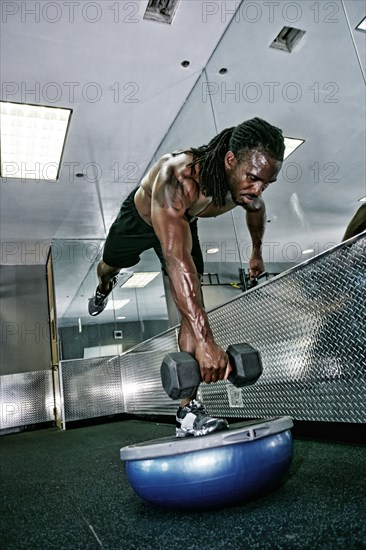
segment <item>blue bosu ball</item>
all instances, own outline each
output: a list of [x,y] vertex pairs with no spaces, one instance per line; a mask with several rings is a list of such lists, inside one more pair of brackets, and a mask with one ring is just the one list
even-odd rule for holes
[[190,438],[165,438],[127,447],[121,449],[121,459],[125,461],[127,477],[132,488],[141,499],[154,506],[173,509],[185,509],[189,510],[227,506],[247,500],[273,490],[283,482],[292,460],[293,449],[291,431],[293,423],[289,416],[266,420],[246,422],[234,425],[227,431],[206,436]]

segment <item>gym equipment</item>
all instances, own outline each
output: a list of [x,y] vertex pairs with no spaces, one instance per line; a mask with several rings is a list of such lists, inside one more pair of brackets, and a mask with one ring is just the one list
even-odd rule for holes
[[151,505],[161,508],[191,510],[222,507],[243,502],[266,493],[278,487],[283,482],[291,463],[293,451],[291,430],[293,423],[289,416],[255,421],[250,421],[232,425],[228,431],[200,437],[178,439],[168,437],[122,448],[119,455],[124,462],[128,480],[135,493],[144,501]]
[[[174,352],[165,356],[161,366],[161,378],[163,387],[167,394],[173,399],[179,399],[192,396],[202,380],[198,363],[192,355],[186,352]],[[247,343],[231,344],[227,350],[231,365],[233,369],[229,377],[229,381],[237,387],[241,387],[255,383],[262,373],[263,368],[259,351]]]
[[[262,279],[264,276],[267,281],[269,279],[270,275],[269,273],[265,271],[263,272],[255,278],[251,278],[249,272],[246,274],[244,269],[240,268],[239,269],[239,273],[240,283],[239,287],[243,292],[251,289],[259,285],[259,279]],[[276,274],[271,274],[272,276]]]

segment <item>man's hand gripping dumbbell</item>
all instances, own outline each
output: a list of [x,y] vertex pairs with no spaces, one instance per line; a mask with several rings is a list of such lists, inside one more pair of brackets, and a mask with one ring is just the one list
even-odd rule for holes
[[[161,376],[163,388],[172,399],[183,399],[195,396],[199,385],[202,381],[199,365],[195,358],[187,352],[175,352],[165,356],[161,366]],[[259,351],[245,343],[230,345],[227,350],[231,371],[227,379],[238,388],[255,383],[262,373],[262,364]],[[228,429],[227,420],[213,418],[211,424],[208,420],[202,404],[193,399],[188,405],[194,414],[189,415],[182,407],[182,419],[177,414],[177,426],[176,433],[179,438],[189,435],[202,435]],[[200,421],[199,408],[202,407],[202,429],[197,425]]]

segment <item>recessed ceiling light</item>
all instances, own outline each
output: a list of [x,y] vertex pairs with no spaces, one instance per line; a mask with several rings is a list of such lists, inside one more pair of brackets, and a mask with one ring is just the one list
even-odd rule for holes
[[305,249],[307,250],[303,250],[302,253],[302,254],[306,255],[304,254],[309,254],[314,252],[314,249]]
[[61,161],[72,111],[68,109],[0,101],[1,132],[1,165],[0,176],[6,178],[14,178],[44,180],[57,180],[59,176]]
[[124,299],[126,300],[111,300],[108,302],[106,307],[105,310],[114,310],[121,309],[132,300],[128,299]]
[[121,288],[142,288],[146,286],[161,273],[159,272],[139,272],[141,273],[136,272],[124,283],[121,286]]
[[126,319],[126,316],[119,316],[118,315],[117,320],[122,320]]
[[294,138],[285,137],[284,139],[285,145],[285,150],[284,159],[285,159],[291,154],[299,147],[305,142],[305,140]]
[[220,69],[219,72],[220,75],[226,74],[228,71],[228,69],[224,67]]
[[366,202],[366,196],[365,196],[361,198],[360,197],[359,202]]
[[184,60],[181,64],[182,67],[185,68],[189,67],[190,66],[190,62],[188,60]]
[[356,30],[360,30],[366,32],[366,16],[359,24],[358,26],[357,24]]

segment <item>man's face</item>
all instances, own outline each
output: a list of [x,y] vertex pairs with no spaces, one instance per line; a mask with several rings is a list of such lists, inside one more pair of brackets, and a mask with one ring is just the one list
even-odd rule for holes
[[231,151],[227,152],[224,159],[228,188],[232,196],[233,201],[239,205],[244,205],[250,203],[261,195],[268,185],[275,181],[282,165],[280,161],[275,160],[261,150],[253,149],[245,153],[244,160],[239,161]]

